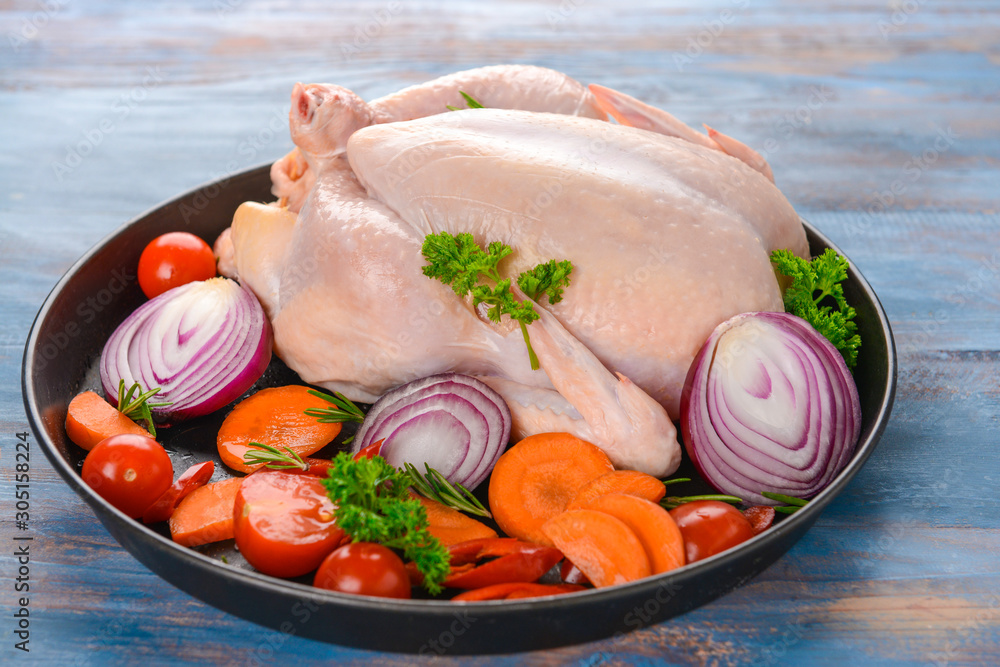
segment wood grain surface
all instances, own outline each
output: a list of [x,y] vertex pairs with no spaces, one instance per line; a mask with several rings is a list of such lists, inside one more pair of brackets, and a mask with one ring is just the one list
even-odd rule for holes
[[13,444],[28,427],[20,392],[21,354],[33,317],[57,279],[86,250],[128,219],[188,188],[281,156],[291,147],[286,125],[289,94],[295,81],[338,82],[368,99],[457,69],[507,62],[539,64],[562,70],[581,81],[608,84],[668,110],[691,125],[706,123],[764,152],[791,203],[851,256],[880,297],[895,331],[900,371],[895,409],[881,443],[861,473],[796,546],[763,574],[725,597],[671,621],[614,639],[543,652],[460,660],[473,665],[626,664],[744,665],[1000,664],[1000,439],[998,435],[1000,356],[1000,3],[919,0],[812,2],[751,0],[610,2],[605,0],[321,2],[317,1],[85,2],[78,0],[0,1],[0,519],[0,662],[50,664],[349,664],[370,665],[451,664],[451,657],[422,658],[352,650],[258,627],[201,603],[159,579],[122,550],[35,449],[31,465],[30,654],[15,649],[17,621]]

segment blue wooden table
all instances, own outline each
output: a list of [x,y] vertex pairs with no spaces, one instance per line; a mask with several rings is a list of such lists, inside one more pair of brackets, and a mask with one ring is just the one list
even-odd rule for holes
[[997,433],[1000,404],[1000,113],[1000,3],[909,0],[888,3],[739,0],[624,3],[593,0],[530,2],[259,2],[248,0],[148,3],[17,0],[0,5],[0,526],[0,661],[46,664],[172,662],[219,664],[414,664],[414,657],[344,649],[259,627],[207,606],[163,582],[121,549],[38,453],[31,459],[30,652],[18,651],[19,563],[15,551],[14,444],[28,427],[19,387],[21,356],[31,321],[49,290],[77,257],[126,220],[186,189],[280,156],[290,148],[286,119],[289,91],[295,81],[331,81],[371,98],[450,71],[503,62],[533,63],[562,70],[580,80],[610,85],[665,108],[694,126],[703,122],[740,138],[766,155],[784,192],[801,213],[845,249],[879,294],[895,331],[900,371],[895,409],[881,443],[861,473],[796,546],[763,574],[720,600],[665,623],[612,640],[529,654],[463,659],[471,664],[952,664],[1000,664],[1000,450]]

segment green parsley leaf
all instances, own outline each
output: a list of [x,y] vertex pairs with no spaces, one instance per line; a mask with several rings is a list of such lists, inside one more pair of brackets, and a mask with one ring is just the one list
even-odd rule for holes
[[846,301],[841,283],[847,278],[848,261],[829,248],[810,262],[805,260],[784,249],[772,251],[771,258],[779,273],[792,279],[792,283],[785,291],[783,297],[785,310],[807,321],[832,343],[844,358],[849,369],[856,367],[858,351],[862,343],[854,319],[856,312]]
[[[474,308],[485,303],[488,307],[486,315],[491,321],[500,322],[502,316],[506,315],[519,323],[529,354],[532,369],[537,370],[540,366],[530,342],[527,326],[540,317],[530,300],[516,300],[511,290],[511,279],[501,277],[498,267],[499,262],[513,251],[510,247],[500,242],[491,242],[484,251],[470,233],[459,233],[456,237],[444,231],[438,234],[430,234],[424,240],[422,254],[429,264],[422,269],[426,276],[438,279],[451,286],[457,295],[464,297],[471,292]],[[572,266],[570,262],[550,260],[519,275],[516,283],[536,303],[546,296],[552,304],[561,300],[563,289],[568,284]]]
[[341,452],[333,460],[327,476],[322,482],[330,499],[336,507],[335,514],[337,525],[355,541],[375,542],[402,551],[405,559],[413,561],[423,575],[425,588],[433,595],[442,591],[441,583],[450,573],[450,559],[448,551],[428,530],[429,522],[425,506],[409,495],[410,478],[407,473],[396,468],[379,456],[355,460],[347,453]]

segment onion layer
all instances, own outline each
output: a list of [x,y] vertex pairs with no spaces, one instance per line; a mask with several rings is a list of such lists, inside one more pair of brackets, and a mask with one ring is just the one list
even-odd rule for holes
[[857,388],[839,352],[805,320],[787,313],[760,312],[740,314],[719,325],[704,344],[688,372],[681,402],[681,425],[686,452],[704,478],[718,490],[757,505],[779,504],[760,495],[763,490],[803,498],[812,497],[825,487],[849,461],[860,433],[861,415]]
[[170,405],[151,408],[156,418],[180,420],[208,414],[230,403],[244,393],[262,375],[270,360],[272,339],[271,327],[256,297],[244,287],[227,278],[214,278],[205,281],[193,282],[170,290],[140,306],[115,330],[103,349],[100,367],[102,386],[108,395],[117,396],[119,381],[124,379],[127,387],[137,381],[144,390],[161,388],[153,401]]
[[353,454],[380,440],[384,440],[379,453],[392,465],[400,467],[407,461],[423,472],[425,463],[437,470],[451,482],[473,489],[487,477],[510,439],[511,416],[508,406],[494,390],[475,378],[454,373],[447,373],[421,379],[396,388],[380,398],[369,411],[353,442]]

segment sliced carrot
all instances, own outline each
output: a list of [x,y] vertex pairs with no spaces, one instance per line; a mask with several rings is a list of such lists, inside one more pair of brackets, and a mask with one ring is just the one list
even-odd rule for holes
[[571,584],[545,584],[521,582],[511,582],[496,584],[481,588],[466,591],[453,597],[451,601],[468,602],[494,600],[503,600],[528,598],[563,594],[586,590],[583,586]]
[[185,546],[194,546],[234,538],[234,511],[236,495],[239,490],[242,478],[230,478],[200,487],[189,494],[180,502],[169,519],[169,527],[174,541]]
[[149,432],[125,415],[92,390],[75,395],[68,407],[65,427],[70,440],[89,452],[99,442],[111,436],[125,433],[150,436]]
[[497,538],[497,532],[485,524],[439,502],[415,494],[411,494],[426,507],[429,524],[428,531],[446,547],[469,540],[485,538]]
[[544,523],[564,511],[583,485],[613,470],[613,465],[604,452],[596,446],[567,433],[544,433],[527,437],[508,449],[499,459],[492,472],[489,488],[489,504],[495,520],[503,532],[510,536],[524,540],[552,546],[552,542],[542,529]]
[[618,518],[600,511],[587,509],[567,510],[547,521],[542,529],[559,550],[577,566],[597,588],[633,581],[650,575],[652,571],[645,549],[633,530]]
[[627,494],[640,497],[655,503],[659,502],[665,496],[666,488],[662,481],[645,473],[629,470],[615,470],[599,477],[584,485],[569,504],[567,509],[577,509],[586,507],[591,501],[600,496],[615,493]]
[[315,417],[305,415],[304,411],[311,408],[326,408],[331,406],[326,401],[309,393],[310,387],[295,385],[262,389],[241,402],[225,417],[217,438],[218,450],[223,463],[235,470],[248,473],[260,468],[263,464],[247,465],[244,461],[244,456],[251,448],[248,443],[257,442],[281,449],[287,446],[301,456],[308,456],[323,448],[339,434],[342,425],[338,423],[319,423]]
[[652,574],[659,574],[685,565],[685,546],[680,530],[668,511],[658,504],[636,496],[624,494],[607,494],[594,499],[586,508],[606,513],[620,520],[633,531],[645,550],[650,564]]

